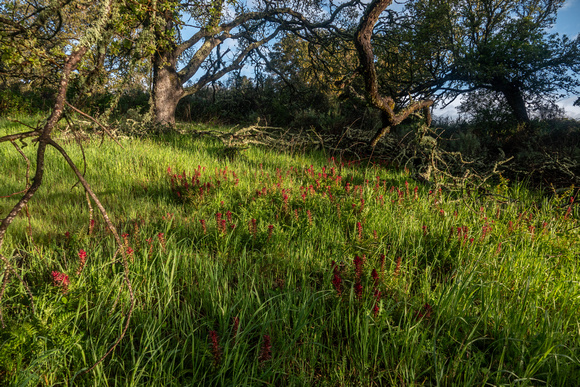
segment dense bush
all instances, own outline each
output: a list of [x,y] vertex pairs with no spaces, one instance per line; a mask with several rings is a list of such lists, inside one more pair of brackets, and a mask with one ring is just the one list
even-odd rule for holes
[[[259,117],[262,124],[303,129],[314,129],[320,131],[341,132],[346,127],[356,123],[359,128],[363,124],[368,125],[371,119],[371,128],[378,120],[378,114],[366,114],[366,108],[354,105],[350,100],[341,100],[336,96],[325,93],[317,88],[297,85],[290,86],[278,83],[270,77],[260,82],[253,81],[245,77],[234,77],[226,84],[216,84],[205,88],[194,95],[187,96],[180,101],[176,114],[177,120],[200,122],[212,122],[228,124],[255,123]],[[361,120],[361,115],[365,116],[365,120]]]
[[17,115],[32,115],[46,111],[52,106],[54,98],[52,89],[46,88],[29,88],[19,85],[14,85],[6,86],[0,87],[0,117],[5,117]]

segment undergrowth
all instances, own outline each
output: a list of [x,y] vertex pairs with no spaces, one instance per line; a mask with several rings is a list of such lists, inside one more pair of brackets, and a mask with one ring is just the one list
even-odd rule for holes
[[[503,180],[484,197],[472,192],[450,193],[415,183],[408,172],[322,153],[283,153],[252,147],[223,158],[223,144],[211,139],[194,139],[186,134],[121,140],[122,147],[94,136],[83,137],[88,179],[122,233],[130,255],[131,280],[136,294],[136,306],[128,333],[112,355],[87,376],[78,373],[92,365],[116,339],[128,306],[128,295],[114,241],[97,215],[91,223],[85,195],[64,163],[52,150],[47,157],[47,179],[22,216],[12,226],[2,252],[10,258],[33,292],[36,312],[33,316],[24,286],[9,276],[2,301],[4,327],[0,331],[0,382],[12,385],[312,385],[539,385],[574,385],[580,376],[579,339],[578,207],[572,191],[549,197]],[[22,189],[26,164],[12,148],[0,147],[0,197]],[[0,199],[0,217],[4,217],[19,196]],[[82,155],[74,139],[69,139],[67,149],[82,167]],[[2,122],[0,134],[19,129]],[[34,143],[23,149],[31,158]]]

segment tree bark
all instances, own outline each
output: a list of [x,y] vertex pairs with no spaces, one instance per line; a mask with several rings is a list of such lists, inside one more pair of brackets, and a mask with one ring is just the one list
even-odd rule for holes
[[181,80],[176,70],[176,64],[177,60],[171,51],[161,51],[156,53],[153,59],[153,109],[155,117],[154,119],[156,124],[171,126],[175,126],[175,113],[178,102],[184,96],[184,92]]
[[501,90],[518,123],[523,124],[527,126],[529,124],[530,120],[527,110],[524,98],[520,88],[515,85],[511,84]]

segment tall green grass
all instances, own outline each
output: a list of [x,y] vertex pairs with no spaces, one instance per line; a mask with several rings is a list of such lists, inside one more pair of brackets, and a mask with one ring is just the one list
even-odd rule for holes
[[[209,138],[195,139],[188,134],[139,139],[121,138],[122,148],[95,135],[82,140],[87,163],[86,175],[131,249],[130,270],[137,301],[129,331],[114,353],[89,375],[78,374],[105,353],[121,331],[129,300],[114,242],[99,215],[90,233],[88,208],[84,193],[65,163],[53,149],[47,153],[46,180],[22,216],[11,226],[2,253],[12,259],[33,291],[36,313],[32,315],[25,289],[13,277],[8,283],[2,304],[6,327],[0,331],[0,382],[16,385],[300,385],[574,385],[580,376],[579,337],[578,209],[566,196],[549,198],[506,182],[491,188],[498,196],[479,196],[475,193],[451,194],[417,184],[407,172],[385,166],[340,159],[320,152],[283,152],[251,147],[230,157],[221,144]],[[25,163],[8,143],[0,146],[0,197],[23,188]],[[70,135],[59,134],[71,155],[82,168],[81,150]],[[66,291],[52,280],[51,271],[67,273],[71,282]],[[0,217],[5,216],[18,197],[0,199]],[[79,250],[87,251],[87,264],[80,273]],[[0,135],[20,128],[1,122]],[[34,143],[24,149],[33,162]],[[354,262],[356,255],[364,262],[357,272]]]

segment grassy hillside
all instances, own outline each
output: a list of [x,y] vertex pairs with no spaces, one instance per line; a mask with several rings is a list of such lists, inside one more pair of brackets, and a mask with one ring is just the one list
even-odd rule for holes
[[[87,164],[86,175],[130,249],[130,275],[137,302],[128,333],[113,354],[88,375],[76,375],[102,356],[119,335],[130,303],[113,239],[97,211],[91,224],[85,194],[61,157],[52,149],[47,153],[46,180],[22,216],[11,227],[2,251],[16,265],[33,292],[36,312],[33,316],[25,289],[13,276],[9,276],[1,303],[5,328],[0,330],[0,383],[19,385],[71,385],[111,385],[436,385],[575,385],[580,375],[579,209],[567,194],[549,198],[503,181],[488,195],[447,193],[418,184],[405,171],[317,152],[286,153],[251,147],[233,155],[219,142],[184,134],[142,139],[121,138],[121,146],[93,134],[81,137]],[[0,197],[24,188],[26,164],[10,144],[0,145]],[[63,132],[58,137],[81,168],[84,160],[72,134]],[[4,217],[18,198],[0,198],[0,217]],[[2,121],[0,135],[24,128]],[[23,149],[33,162],[34,143]]]

